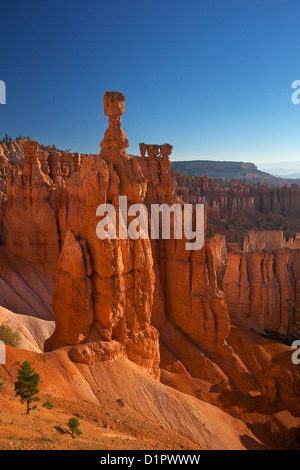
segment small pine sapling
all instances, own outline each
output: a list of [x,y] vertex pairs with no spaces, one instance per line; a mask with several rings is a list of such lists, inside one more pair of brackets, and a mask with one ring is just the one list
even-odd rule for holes
[[79,429],[80,423],[78,419],[74,417],[73,417],[68,421],[68,425],[71,431],[72,435],[73,439],[74,438],[77,436],[82,434],[82,431]]
[[19,396],[21,404],[26,403],[27,407],[26,414],[29,414],[30,410],[36,408],[36,405],[32,407],[30,406],[32,402],[40,401],[38,395],[39,391],[37,387],[39,383],[40,379],[39,374],[34,372],[31,368],[29,362],[25,361],[18,370],[17,382],[14,383],[15,396]]

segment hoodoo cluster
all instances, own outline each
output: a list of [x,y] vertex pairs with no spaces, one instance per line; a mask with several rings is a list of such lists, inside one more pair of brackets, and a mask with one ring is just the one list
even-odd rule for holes
[[169,160],[173,148],[172,145],[166,143],[161,145],[140,143],[139,145],[141,158],[143,159],[146,157],[146,153],[147,153],[149,158],[152,159],[157,158],[161,159],[160,158]]

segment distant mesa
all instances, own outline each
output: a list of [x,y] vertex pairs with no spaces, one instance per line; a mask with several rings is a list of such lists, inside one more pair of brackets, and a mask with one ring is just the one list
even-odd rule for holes
[[281,186],[295,184],[300,184],[300,179],[280,178],[259,170],[255,164],[248,162],[218,161],[200,160],[193,160],[191,161],[176,161],[172,162],[172,169],[186,176],[200,177],[207,176],[211,178],[227,180],[238,179],[245,182],[267,184],[271,186]]

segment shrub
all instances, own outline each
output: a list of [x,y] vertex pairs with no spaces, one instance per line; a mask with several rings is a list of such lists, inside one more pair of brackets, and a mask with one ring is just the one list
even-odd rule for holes
[[51,409],[55,406],[49,401],[47,401],[42,405],[44,408]]
[[78,419],[74,417],[73,417],[68,421],[68,425],[71,431],[72,437],[75,438],[77,434],[78,435],[81,435],[82,433],[83,432],[79,429],[80,423]]
[[8,323],[9,322],[5,322],[0,325],[0,340],[4,341],[5,344],[11,346],[15,347],[19,344],[20,340],[20,336],[18,332],[11,327]]

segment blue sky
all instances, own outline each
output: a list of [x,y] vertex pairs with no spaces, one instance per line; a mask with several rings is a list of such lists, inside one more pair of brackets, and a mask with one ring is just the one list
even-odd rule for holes
[[138,153],[138,143],[170,143],[174,146],[172,160],[197,159],[228,160],[263,162],[300,160],[300,105],[293,105],[291,101],[293,80],[300,80],[300,3],[296,0],[278,0],[134,1],[70,0],[9,1],[1,4],[1,25],[0,34],[1,54],[0,79],[5,81],[7,88],[7,105],[0,105],[0,135],[28,135],[42,143],[81,152],[97,153],[107,124],[107,119],[103,114],[103,95],[105,90],[122,91],[126,97],[126,112],[123,118],[123,127],[130,142],[129,153]]

